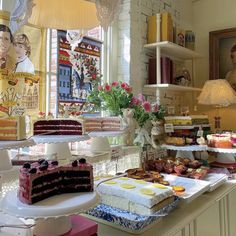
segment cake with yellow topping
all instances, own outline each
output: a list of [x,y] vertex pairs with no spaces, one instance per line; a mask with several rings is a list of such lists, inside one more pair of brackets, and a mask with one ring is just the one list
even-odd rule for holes
[[160,209],[169,204],[174,200],[173,192],[171,188],[160,184],[147,182],[143,180],[139,179],[134,179],[126,177],[120,177],[100,183],[97,187],[97,191],[101,194],[101,202],[107,205],[125,210],[135,213],[143,215],[149,215],[153,214]]

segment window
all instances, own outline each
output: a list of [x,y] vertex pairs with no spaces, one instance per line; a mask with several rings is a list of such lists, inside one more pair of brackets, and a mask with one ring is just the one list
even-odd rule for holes
[[[57,106],[57,100],[55,100],[55,96],[57,98],[58,89],[57,80],[57,74],[58,66],[57,68],[58,53],[57,30],[53,30],[49,29],[47,36],[47,69],[46,74],[47,76],[46,81],[47,87],[46,96],[46,113],[51,112],[57,114],[58,109]],[[109,71],[106,70],[108,58],[107,48],[110,47],[111,36],[110,31],[112,30],[108,30],[108,33],[104,33],[101,27],[97,27],[87,32],[87,36],[95,38],[103,41],[102,51],[101,68],[101,72],[103,76],[102,79],[108,82],[108,77]],[[67,78],[73,75],[70,69],[66,70],[60,68],[59,73]],[[67,88],[70,88],[70,82],[67,83]],[[66,87],[65,81],[63,82],[63,87]],[[105,37],[110,39],[109,40],[104,40]],[[60,82],[60,88],[62,84]],[[62,97],[65,97],[64,93]],[[105,42],[110,42],[108,43]],[[72,80],[73,81],[76,79]]]

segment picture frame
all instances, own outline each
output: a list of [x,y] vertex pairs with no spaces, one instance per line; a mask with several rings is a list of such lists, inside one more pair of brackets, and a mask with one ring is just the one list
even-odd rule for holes
[[[229,80],[228,78],[229,72],[233,70],[233,65],[231,55],[231,50],[236,43],[236,28],[227,28],[229,29],[225,29],[213,31],[209,32],[209,79],[225,79]],[[236,82],[236,76],[235,78],[235,84]],[[232,83],[230,84],[234,87]]]

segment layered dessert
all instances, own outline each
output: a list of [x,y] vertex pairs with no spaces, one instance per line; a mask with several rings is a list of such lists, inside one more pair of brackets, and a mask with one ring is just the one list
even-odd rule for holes
[[95,131],[118,131],[122,129],[121,118],[119,117],[84,117],[84,122],[85,132],[87,133]]
[[224,133],[222,134],[215,134],[207,135],[207,143],[209,147],[220,148],[232,148],[233,144],[232,146],[231,134],[229,133]]
[[97,131],[102,131],[102,122],[101,117],[84,117],[84,124],[85,132],[90,133],[88,132]]
[[117,131],[121,130],[121,118],[117,117],[103,117],[102,120],[102,130],[105,131]]
[[125,210],[135,213],[143,215],[149,215],[153,214],[161,208],[169,204],[174,201],[173,192],[171,188],[160,184],[147,182],[143,180],[139,180],[125,177],[118,178],[106,181],[98,185],[97,190],[101,195],[101,202],[107,205]]
[[88,192],[93,191],[93,169],[92,164],[86,163],[86,159],[82,158],[71,163],[63,166],[59,166],[57,161],[47,161],[43,159],[40,160],[31,164],[30,163],[26,163],[20,168],[18,196],[21,201],[27,204],[33,204],[37,202],[47,198],[58,194],[80,192]]
[[209,124],[209,120],[207,115],[192,115],[188,116],[168,116],[164,117],[165,121],[165,123],[176,125],[196,125]]
[[51,135],[82,135],[83,133],[83,127],[82,122],[79,121],[74,119],[41,119],[36,121],[35,121],[33,125],[33,134],[36,135],[42,134]]
[[0,118],[0,140],[3,141],[3,140],[10,141],[21,140],[26,139],[26,125],[25,116],[15,116],[17,117]]

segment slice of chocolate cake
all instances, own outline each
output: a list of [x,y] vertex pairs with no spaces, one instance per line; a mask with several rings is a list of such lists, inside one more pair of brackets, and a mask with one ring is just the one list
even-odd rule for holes
[[58,166],[58,161],[46,161],[42,159],[37,162],[30,164],[26,162],[20,170],[18,196],[21,201],[28,204],[32,204],[47,198],[55,195],[64,193],[83,192],[88,192],[93,191],[93,169],[92,165],[88,164],[84,158],[82,158],[64,166]]

